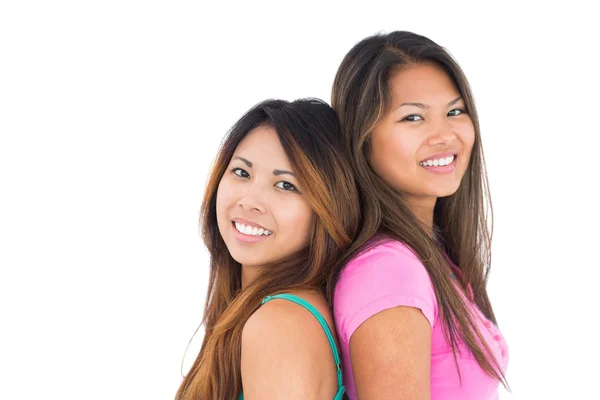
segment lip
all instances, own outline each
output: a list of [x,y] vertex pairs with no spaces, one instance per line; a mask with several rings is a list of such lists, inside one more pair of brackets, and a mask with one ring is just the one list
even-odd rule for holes
[[232,228],[234,237],[239,241],[245,243],[253,243],[260,242],[266,240],[272,236],[272,235],[267,236],[261,235],[262,236],[257,236],[247,235],[240,232],[236,229],[233,223],[232,224]]
[[430,160],[433,160],[450,156],[454,156],[453,160],[450,164],[443,166],[424,166],[418,165],[422,168],[429,172],[439,174],[445,174],[453,172],[456,168],[457,158],[457,153],[449,152],[439,153],[433,156],[422,161],[423,162]]
[[260,229],[269,230],[262,226],[252,221],[240,217],[236,217],[232,219],[231,225],[233,232],[234,237],[239,241],[243,243],[254,243],[263,241],[267,239],[273,235],[265,236],[263,235],[259,236],[247,235],[238,231],[235,226],[235,221],[245,225],[259,228]]

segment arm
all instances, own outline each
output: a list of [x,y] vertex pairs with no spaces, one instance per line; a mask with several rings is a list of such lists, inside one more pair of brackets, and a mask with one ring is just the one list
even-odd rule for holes
[[335,363],[326,336],[314,316],[301,307],[288,301],[276,299],[269,302],[257,310],[246,323],[242,335],[242,349],[241,366],[243,387],[245,400],[304,399],[332,399],[337,387]]
[[431,327],[428,321],[418,308],[399,306],[381,312],[367,319],[356,331],[350,339],[350,351],[353,371],[358,398],[362,400],[391,398],[404,399],[430,399]]
[[437,303],[434,290],[425,267],[409,248],[398,242],[388,242],[365,253],[348,264],[342,273],[336,287],[334,301],[336,324],[340,338],[348,347],[354,383],[349,385],[350,391],[355,389],[359,400],[390,398],[405,399],[430,399],[431,332],[437,317]]

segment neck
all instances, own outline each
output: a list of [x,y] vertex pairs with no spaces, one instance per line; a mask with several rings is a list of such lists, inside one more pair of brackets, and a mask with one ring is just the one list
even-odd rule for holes
[[242,289],[246,288],[251,282],[255,280],[262,268],[259,266],[252,266],[242,265],[241,272],[241,279]]
[[434,210],[437,199],[436,197],[412,197],[408,199],[408,205],[411,210],[415,215],[428,235],[431,237],[433,236],[433,224]]

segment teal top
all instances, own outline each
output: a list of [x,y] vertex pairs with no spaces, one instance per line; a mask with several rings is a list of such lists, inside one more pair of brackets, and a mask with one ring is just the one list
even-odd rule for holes
[[[297,296],[289,294],[277,294],[277,295],[265,297],[262,301],[262,305],[273,299],[284,299],[298,304],[302,306],[312,313],[315,318],[316,318],[323,329],[326,335],[333,353],[334,360],[336,364],[338,385],[338,390],[333,400],[341,400],[345,390],[342,377],[341,363],[338,351],[332,334],[326,321],[316,308],[303,299]],[[242,392],[239,397],[239,400],[243,400],[245,398]]]

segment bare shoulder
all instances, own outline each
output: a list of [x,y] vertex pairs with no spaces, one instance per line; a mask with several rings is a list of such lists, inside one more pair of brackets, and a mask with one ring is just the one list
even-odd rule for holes
[[[293,344],[296,349],[300,345],[306,346],[306,350],[324,351],[321,345],[329,346],[325,333],[314,315],[304,307],[286,299],[272,299],[263,305],[249,318],[243,330],[243,344],[251,344],[255,341],[269,346]],[[310,303],[323,317],[327,323],[331,332],[333,333],[333,319],[325,298],[322,294],[310,291],[296,291],[290,293]],[[321,337],[325,340],[317,340]],[[265,341],[268,337],[269,342]]]
[[[254,398],[318,398],[335,394],[337,383],[337,373],[331,349],[326,335],[316,318],[307,309],[296,303],[283,299],[272,299],[257,310],[247,321],[242,331],[242,377],[245,397],[249,399]],[[331,327],[334,323],[324,297],[319,292],[299,291],[291,293],[308,302],[320,312]]]

